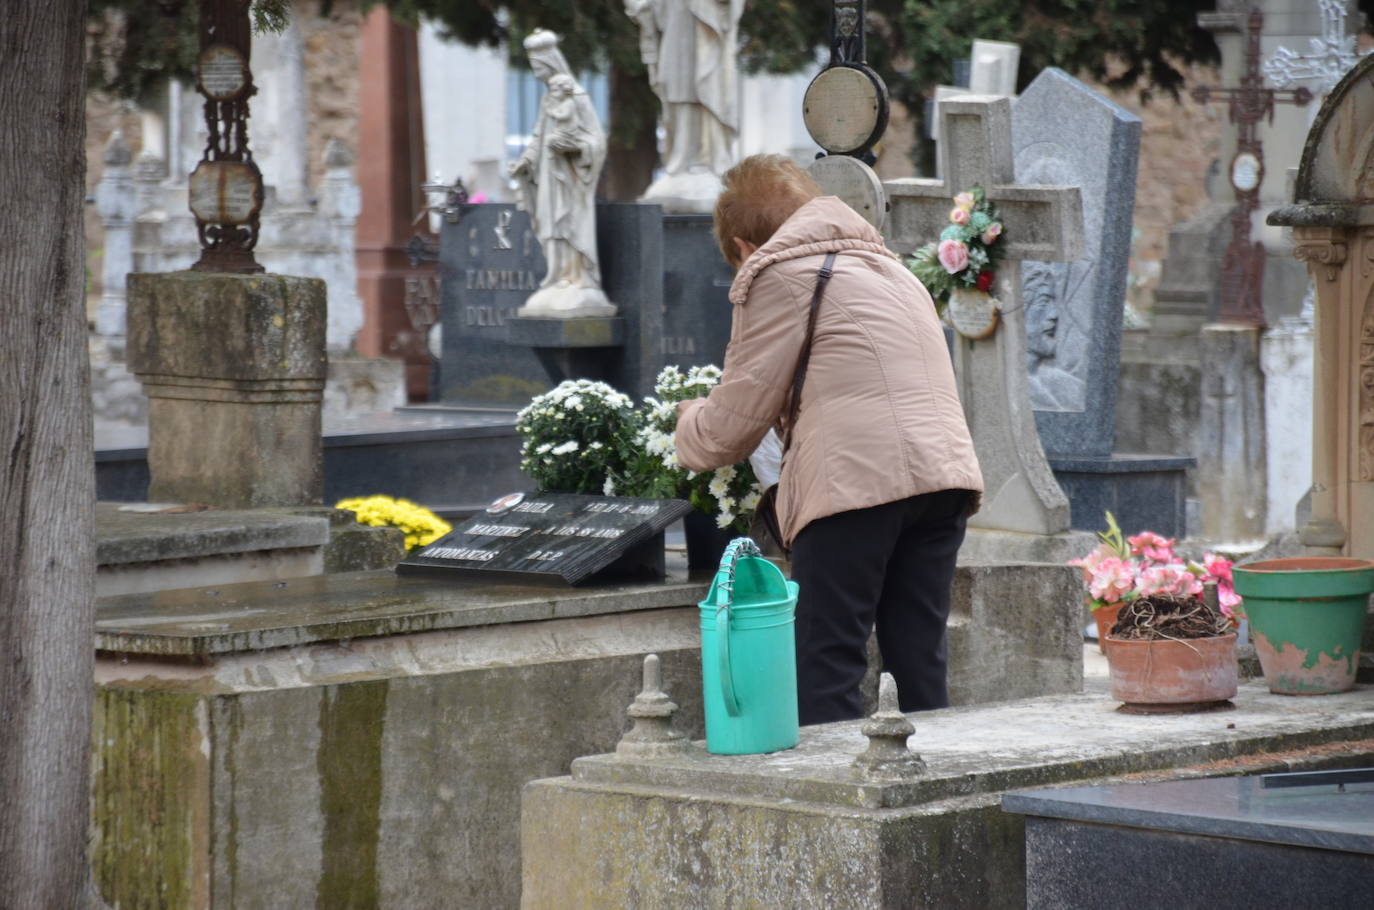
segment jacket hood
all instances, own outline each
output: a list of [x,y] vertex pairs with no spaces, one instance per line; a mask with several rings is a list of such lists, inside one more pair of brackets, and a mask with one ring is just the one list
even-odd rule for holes
[[745,303],[749,289],[757,275],[772,264],[798,258],[848,250],[864,250],[901,260],[887,249],[879,232],[838,197],[822,196],[807,202],[782,224],[774,235],[742,264],[730,288],[729,298],[733,305]]

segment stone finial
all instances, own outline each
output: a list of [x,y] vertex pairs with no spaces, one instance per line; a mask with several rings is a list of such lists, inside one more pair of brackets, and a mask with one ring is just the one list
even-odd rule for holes
[[330,169],[351,167],[354,163],[354,156],[347,146],[337,138],[331,138],[326,145],[323,155],[323,162],[326,168]]
[[878,710],[860,728],[869,741],[867,750],[855,758],[853,765],[863,776],[888,778],[913,776],[925,772],[925,762],[907,747],[907,740],[915,731],[914,725],[900,712],[895,680],[889,673],[883,673],[880,678]]
[[105,147],[102,160],[105,165],[113,167],[127,167],[133,159],[131,150],[125,142],[122,130],[115,129]]
[[657,654],[649,654],[644,659],[642,689],[626,710],[634,725],[620,740],[616,748],[616,755],[631,757],[657,757],[681,753],[687,750],[688,744],[682,734],[671,728],[672,717],[678,707],[662,688],[661,660]]

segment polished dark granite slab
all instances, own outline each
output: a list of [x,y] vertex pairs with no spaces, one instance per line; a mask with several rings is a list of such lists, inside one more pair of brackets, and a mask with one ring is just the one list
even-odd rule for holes
[[1374,781],[1346,784],[1342,791],[1332,784],[1297,787],[1265,788],[1260,777],[1236,777],[1024,791],[1005,794],[1002,803],[1004,810],[1025,815],[1222,838],[1230,838],[1374,855]]
[[[464,514],[506,493],[527,488],[529,481],[519,471],[519,441],[514,428],[515,411],[507,408],[480,408],[437,406],[411,406],[393,412],[359,416],[326,424],[323,432],[325,499],[330,504],[346,497],[385,493],[414,500],[444,514]],[[96,467],[98,498],[104,501],[133,502],[145,500],[149,483],[146,428],[102,428],[96,434]]]

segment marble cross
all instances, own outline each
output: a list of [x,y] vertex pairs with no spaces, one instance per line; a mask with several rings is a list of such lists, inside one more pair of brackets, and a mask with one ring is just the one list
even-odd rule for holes
[[[1083,223],[1080,188],[1015,184],[1011,127],[1011,100],[1005,97],[965,96],[940,103],[942,180],[900,179],[884,184],[891,205],[887,242],[902,257],[937,238],[946,225],[955,195],[979,183],[1003,218],[1006,261],[1071,261],[1081,256]],[[988,340],[955,339],[955,365],[961,396],[986,485],[983,509],[970,520],[970,527],[1045,534],[1069,530],[1069,504],[1051,471],[1039,441],[1029,396],[1024,319],[1019,290],[1019,268],[1002,266],[994,290],[1002,311],[1002,327]]]

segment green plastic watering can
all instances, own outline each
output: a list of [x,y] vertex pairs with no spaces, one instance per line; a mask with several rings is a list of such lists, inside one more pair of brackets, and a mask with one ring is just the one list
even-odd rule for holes
[[772,752],[796,746],[799,736],[796,678],[794,618],[798,589],[773,563],[764,558],[751,539],[744,537],[733,540],[727,547],[706,599],[699,604],[702,641],[702,675],[708,752],[719,754],[750,754]]

